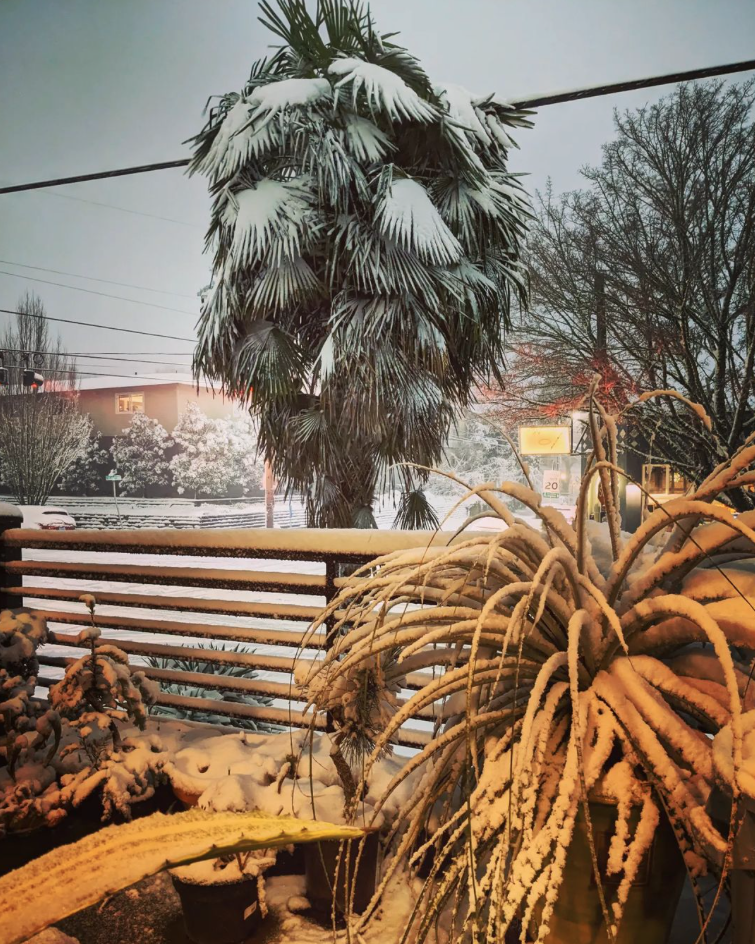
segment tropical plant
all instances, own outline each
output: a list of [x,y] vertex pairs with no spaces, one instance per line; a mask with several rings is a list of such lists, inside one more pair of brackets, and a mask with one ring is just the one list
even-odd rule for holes
[[[755,511],[735,516],[716,498],[755,480],[755,433],[686,498],[673,500],[653,512],[634,535],[624,540],[619,528],[616,420],[604,412],[593,395],[590,403],[594,450],[581,486],[574,528],[530,489],[514,483],[480,485],[474,490],[503,521],[500,533],[464,536],[447,547],[429,546],[384,557],[354,576],[322,617],[338,641],[316,672],[325,691],[344,675],[396,648],[403,671],[433,670],[425,686],[413,694],[384,726],[363,774],[366,779],[380,752],[409,718],[434,705],[442,721],[440,731],[389,783],[384,800],[413,770],[424,767],[422,786],[401,810],[393,832],[394,855],[361,925],[368,920],[391,876],[407,856],[435,850],[434,865],[420,900],[419,941],[427,936],[440,912],[450,903],[472,941],[502,942],[517,920],[539,943],[547,937],[580,807],[591,835],[589,797],[598,789],[618,804],[618,820],[609,851],[608,870],[618,878],[610,891],[594,866],[609,941],[615,940],[628,893],[662,816],[671,824],[693,883],[708,868],[725,874],[732,842],[717,831],[704,807],[712,784],[711,735],[730,723],[735,823],[742,747],[741,704],[755,705],[746,653],[755,647]],[[588,490],[597,475],[605,491],[612,562],[602,573],[591,553],[586,524]],[[541,531],[516,520],[504,502],[514,495],[540,519]],[[418,851],[430,813],[440,819],[439,828]],[[630,827],[632,809],[639,809],[639,827]],[[670,529],[660,550],[653,544]]]
[[[195,658],[161,657],[147,657],[147,663],[153,668],[160,670],[191,672],[220,677],[254,679],[258,673],[249,667],[209,661]],[[211,680],[205,685],[161,680],[159,684],[161,692],[184,697],[196,697],[204,699],[214,699],[241,704],[262,707],[271,705],[272,697],[225,691],[221,694],[213,689]],[[253,731],[276,731],[278,727],[250,718],[235,718],[203,709],[182,708],[177,706],[156,704],[151,707],[151,713],[181,719],[189,719],[210,724],[231,725]],[[210,642],[206,645],[201,644],[197,647],[212,652],[223,652],[252,654],[254,650],[240,644],[230,647]]]
[[0,944],[20,944],[34,934],[124,888],[166,869],[232,853],[334,839],[355,839],[364,835],[360,828],[253,812],[215,812],[192,810],[168,815],[157,813],[132,823],[108,827],[75,843],[60,847],[0,879]]
[[[278,9],[263,1],[263,24],[285,44],[268,59],[257,61],[242,92],[223,95],[195,140],[190,172],[206,175],[214,201],[206,245],[214,252],[213,288],[201,312],[194,370],[220,382],[227,393],[247,404],[260,423],[260,445],[281,484],[305,496],[310,526],[374,526],[373,498],[395,482],[389,467],[409,460],[426,466],[438,462],[455,411],[467,405],[478,378],[498,375],[512,296],[524,297],[526,276],[518,258],[529,215],[525,192],[507,168],[510,129],[529,126],[526,115],[492,95],[478,97],[453,84],[433,85],[416,58],[378,31],[362,2],[320,0],[313,15],[303,0],[279,0]],[[403,490],[416,492],[415,507],[426,503],[418,490],[427,473],[404,464],[398,472]]]
[[123,435],[115,439],[110,450],[117,470],[121,475],[121,491],[127,495],[141,494],[143,498],[149,486],[164,486],[169,482],[170,468],[165,454],[172,442],[167,432],[157,419],[152,419],[141,413],[135,413],[129,425],[124,431]]

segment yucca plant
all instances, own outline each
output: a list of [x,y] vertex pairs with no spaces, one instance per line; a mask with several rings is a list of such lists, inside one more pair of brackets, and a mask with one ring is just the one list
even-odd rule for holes
[[[521,939],[546,940],[580,810],[591,833],[589,800],[597,791],[617,803],[618,818],[606,866],[618,883],[609,891],[600,876],[594,840],[590,847],[608,941],[616,940],[627,895],[662,816],[669,819],[692,881],[709,868],[725,874],[731,843],[716,830],[705,808],[713,777],[710,735],[731,724],[735,818],[742,742],[742,698],[752,705],[755,689],[738,647],[755,648],[755,582],[741,562],[755,562],[755,511],[736,516],[724,504],[727,491],[755,483],[755,435],[688,495],[653,511],[632,537],[620,532],[616,421],[594,399],[590,405],[595,450],[582,483],[574,527],[524,485],[491,483],[473,489],[502,521],[500,533],[463,536],[447,547],[426,547],[387,555],[352,577],[325,615],[343,635],[317,672],[323,690],[384,652],[396,650],[403,671],[432,670],[425,685],[402,705],[377,738],[364,777],[403,723],[419,711],[435,705],[439,720],[435,738],[404,767],[387,789],[386,798],[413,770],[424,769],[422,782],[392,828],[393,859],[363,923],[369,919],[390,876],[409,856],[418,861],[433,847],[435,862],[417,907],[419,941],[426,937],[444,908],[453,917],[459,939],[500,943],[521,923]],[[588,488],[596,475],[603,481],[613,562],[603,574],[592,557],[586,524]],[[516,519],[504,501],[516,497],[540,519],[540,530]],[[423,847],[430,813],[441,824]]]
[[260,421],[260,444],[281,483],[305,496],[310,526],[375,526],[372,505],[378,491],[397,485],[414,495],[402,504],[405,523],[434,523],[420,485],[426,473],[406,465],[391,474],[394,463],[436,464],[440,459],[451,420],[480,378],[498,374],[512,297],[526,294],[520,249],[529,213],[525,192],[507,168],[510,129],[529,126],[525,113],[491,96],[476,96],[453,84],[433,85],[416,59],[375,27],[368,9],[356,0],[319,0],[312,14],[303,0],[279,0],[277,7],[261,2],[262,23],[284,42],[271,58],[257,61],[243,90],[223,96],[196,139],[190,172],[207,176],[214,204],[206,245],[214,252],[213,283],[199,321],[195,371],[221,382],[227,393],[247,404]]

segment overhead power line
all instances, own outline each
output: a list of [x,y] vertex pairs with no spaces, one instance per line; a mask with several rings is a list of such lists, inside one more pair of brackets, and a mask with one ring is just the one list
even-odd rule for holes
[[[514,108],[530,109],[619,93],[755,70],[755,58],[734,63],[667,74],[656,76],[527,97],[506,103]],[[122,176],[133,175],[188,166],[190,158],[178,160],[162,162],[81,175],[2,187],[0,194],[27,191]]]
[[[178,341],[195,344],[196,340],[192,339],[145,331],[118,327],[76,320],[43,315],[34,315],[34,317],[39,317],[45,320],[90,327],[106,330],[158,338]],[[18,310],[0,308],[0,313],[15,315],[19,314]]]
[[9,272],[5,270],[0,270],[0,275],[4,275],[21,279],[64,288],[111,299],[120,300],[139,305],[182,314],[189,315],[196,318],[199,317],[198,313],[174,308],[169,306],[165,306],[154,303],[146,302],[117,295],[65,284],[30,276]]
[[[78,358],[146,364],[171,367],[190,367],[191,365],[184,365],[179,363],[118,356],[104,356],[99,354],[63,351],[44,351],[8,348],[1,348],[0,355],[7,353],[35,355],[42,355],[51,358],[71,359]],[[188,353],[181,356],[190,356]]]
[[45,190],[45,195],[74,201],[114,210],[133,215],[135,215],[172,223],[195,229],[206,229],[202,224],[188,222],[173,218],[166,217],[148,212],[124,207],[104,202],[87,199],[82,197],[59,193],[49,190]]
[[0,259],[0,264],[9,264],[13,266],[37,271],[41,271],[91,281],[136,289],[139,290],[185,298],[194,299],[198,296],[181,293],[178,293],[139,285],[84,275],[38,266],[20,263],[8,260],[4,260]]

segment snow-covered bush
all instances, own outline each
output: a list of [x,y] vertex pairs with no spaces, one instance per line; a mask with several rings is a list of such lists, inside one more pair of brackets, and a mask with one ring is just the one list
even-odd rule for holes
[[92,428],[89,437],[86,448],[61,475],[58,487],[64,493],[75,495],[85,495],[95,494],[102,486],[108,469],[109,457],[108,451],[101,446],[101,434]]
[[[725,504],[727,490],[755,483],[755,435],[686,497],[672,500],[653,511],[634,535],[622,536],[618,514],[617,424],[593,398],[590,404],[594,447],[580,491],[574,527],[530,489],[514,483],[482,485],[475,490],[502,521],[501,532],[462,538],[449,546],[393,553],[357,573],[322,618],[343,634],[318,670],[322,689],[395,648],[403,671],[433,670],[426,685],[405,702],[380,732],[363,775],[367,779],[378,755],[408,718],[434,705],[443,719],[436,737],[399,772],[385,793],[387,798],[415,768],[424,770],[422,785],[398,813],[404,829],[395,829],[395,853],[363,923],[368,920],[393,872],[407,856],[435,848],[433,872],[426,888],[419,940],[429,934],[436,916],[452,900],[460,910],[472,940],[502,941],[516,919],[540,942],[547,936],[580,806],[591,832],[588,798],[597,793],[614,799],[619,813],[606,866],[617,882],[610,890],[599,878],[606,924],[615,927],[660,817],[668,817],[693,880],[708,869],[725,872],[730,844],[713,825],[705,806],[713,780],[712,735],[730,725],[733,806],[736,817],[742,750],[742,701],[752,708],[755,690],[740,652],[755,650],[755,511],[735,515]],[[586,526],[589,485],[598,475],[605,495],[611,563],[604,576],[593,557]],[[540,519],[540,529],[517,520],[505,504],[513,495]],[[436,828],[426,848],[416,849],[431,814]],[[639,826],[632,830],[629,814],[639,806]],[[650,543],[672,525],[660,549]]]
[[89,607],[93,625],[80,633],[77,642],[90,646],[91,652],[67,666],[62,680],[50,688],[50,709],[32,700],[36,679],[36,647],[46,640],[46,623],[35,614],[3,612],[0,616],[0,707],[5,745],[2,749],[8,769],[0,769],[0,832],[56,825],[71,806],[77,806],[101,786],[105,817],[117,809],[128,817],[130,801],[151,795],[159,772],[142,756],[130,756],[131,745],[121,742],[118,721],[143,727],[146,719],[145,706],[155,699],[156,687],[138,672],[131,672],[126,654],[113,646],[95,646],[100,632],[94,624],[94,597],[88,594],[81,598]]
[[[146,722],[146,707],[156,698],[158,687],[139,671],[133,672],[129,664],[127,654],[114,645],[98,645],[100,631],[95,622],[95,598],[90,594],[84,594],[81,599],[90,610],[91,626],[78,633],[76,641],[79,646],[89,646],[90,652],[66,667],[64,678],[50,688],[50,702],[77,735],[93,766],[98,767],[103,756],[112,748],[117,751],[120,747],[120,736],[117,723],[124,713],[130,722],[143,729]],[[62,750],[63,755],[77,749],[78,745],[72,743]]]
[[245,492],[261,488],[263,465],[257,456],[257,441],[248,415],[238,414],[229,418],[209,419],[195,403],[190,403],[182,414],[173,433],[173,438],[180,451],[171,459],[170,466],[175,486],[180,494],[187,492],[195,497],[199,494],[214,496],[224,495],[232,487],[241,486]]
[[[147,657],[148,664],[153,668],[172,671],[180,671],[226,677],[252,679],[257,676],[257,672],[246,666],[218,663],[194,658],[160,657]],[[177,719],[188,719],[208,724],[229,725],[239,728],[256,731],[275,730],[274,726],[249,718],[235,718],[203,709],[184,708],[171,705],[153,705],[150,710],[151,715],[163,715]],[[221,693],[212,688],[181,682],[160,680],[158,684],[161,692],[178,696],[222,700],[246,705],[269,706],[274,699],[262,695],[225,691]],[[255,650],[240,644],[233,646],[216,645],[211,642],[206,645],[200,644],[198,648],[205,649],[209,652],[226,652],[250,654]]]
[[[44,708],[41,703],[33,700],[39,666],[36,653],[47,637],[46,621],[37,614],[21,609],[17,610],[5,610],[0,613],[0,756],[4,757],[11,777],[15,780],[17,768],[21,767],[40,750],[47,747],[49,739],[53,736],[52,749],[53,755],[60,739],[60,720],[55,712]],[[3,815],[2,799],[0,800],[0,823]]]
[[126,495],[145,495],[148,486],[162,486],[169,482],[169,465],[165,456],[167,449],[173,444],[168,433],[158,420],[152,419],[141,413],[135,413],[129,426],[120,437],[116,438],[110,450],[118,471],[122,475],[121,490]]

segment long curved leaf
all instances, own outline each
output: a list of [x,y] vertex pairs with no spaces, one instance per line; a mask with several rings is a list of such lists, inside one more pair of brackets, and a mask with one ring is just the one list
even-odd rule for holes
[[242,813],[193,810],[171,815],[157,813],[134,822],[105,828],[75,843],[61,847],[0,878],[0,944],[17,944],[55,923],[142,879],[168,868],[239,851],[278,847],[292,843],[311,842],[329,839],[354,839],[364,835],[360,828],[252,812]]

